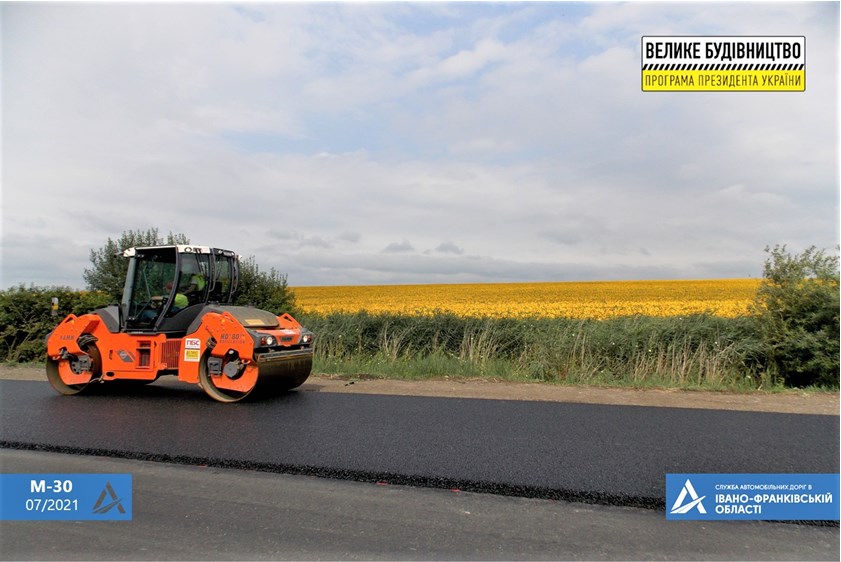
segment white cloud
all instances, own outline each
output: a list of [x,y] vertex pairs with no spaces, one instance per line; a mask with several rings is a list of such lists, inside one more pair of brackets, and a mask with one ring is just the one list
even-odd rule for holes
[[[833,247],[838,237],[838,4],[601,4],[432,4],[258,4],[235,8],[224,5],[5,4],[2,8],[3,64],[3,286],[24,283],[81,285],[89,251],[125,230],[153,228],[187,234],[193,242],[228,247],[289,274],[290,284],[581,279],[757,275],[766,244]],[[807,36],[807,92],[791,94],[660,94],[640,92],[639,47],[641,34],[802,34]]]

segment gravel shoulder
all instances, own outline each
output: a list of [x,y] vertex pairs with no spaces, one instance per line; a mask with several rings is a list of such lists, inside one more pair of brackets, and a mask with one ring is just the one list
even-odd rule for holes
[[[507,382],[481,379],[388,380],[330,375],[313,375],[298,390],[304,392],[349,393],[508,400],[523,400],[597,404],[732,410],[804,414],[839,415],[839,393],[790,391],[771,393],[744,393],[693,391],[669,389],[633,389],[554,385],[545,383]],[[1,365],[0,379],[13,380],[37,380],[46,382],[46,375],[41,367]],[[166,377],[155,384],[180,384],[172,377]]]

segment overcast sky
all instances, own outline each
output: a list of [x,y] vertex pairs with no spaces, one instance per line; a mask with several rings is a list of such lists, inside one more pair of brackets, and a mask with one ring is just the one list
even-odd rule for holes
[[[839,236],[838,117],[839,3],[544,3],[188,4],[2,4],[2,289],[21,284],[82,286],[90,251],[129,229],[185,233],[193,243],[228,248],[288,274],[291,285],[760,277],[765,246],[780,243],[797,250],[813,245],[834,250]],[[642,93],[639,44],[643,35],[805,35],[806,93]]]

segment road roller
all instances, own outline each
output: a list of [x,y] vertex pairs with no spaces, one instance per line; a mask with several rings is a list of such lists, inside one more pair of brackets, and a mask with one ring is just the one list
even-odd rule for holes
[[193,245],[172,245],[129,248],[121,253],[129,261],[122,301],[79,316],[69,314],[47,337],[47,377],[53,388],[62,395],[76,395],[98,384],[128,385],[150,383],[165,375],[175,375],[181,381],[198,385],[213,399],[226,403],[237,402],[249,396],[281,393],[299,386],[310,376],[312,366],[314,335],[287,313],[277,314],[250,306],[232,306],[239,278],[239,256],[233,251]]

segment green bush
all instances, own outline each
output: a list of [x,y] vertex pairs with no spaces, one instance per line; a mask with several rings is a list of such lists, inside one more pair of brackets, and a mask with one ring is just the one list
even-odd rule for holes
[[104,245],[98,249],[90,251],[90,257],[91,267],[84,270],[83,276],[89,290],[107,293],[114,301],[119,302],[121,299],[128,267],[128,260],[121,255],[124,250],[133,247],[184,244],[189,244],[189,239],[186,235],[169,233],[165,239],[160,236],[157,228],[151,228],[144,231],[124,231],[118,240],[114,240],[109,237]]
[[[66,287],[27,287],[22,285],[0,292],[0,360],[7,362],[17,362],[40,361],[44,359],[46,335],[66,316],[71,313],[80,315],[108,304],[113,300],[107,293],[92,291],[76,291]],[[54,316],[51,310],[51,301],[54,296],[59,299],[59,306]]]
[[803,387],[812,385],[839,387],[839,262],[839,258],[813,246],[799,254],[790,254],[784,245],[765,249],[769,256],[764,263],[763,280],[753,306],[758,331],[764,345],[770,368],[774,376],[782,380],[786,386]]

